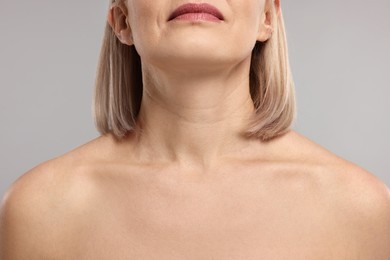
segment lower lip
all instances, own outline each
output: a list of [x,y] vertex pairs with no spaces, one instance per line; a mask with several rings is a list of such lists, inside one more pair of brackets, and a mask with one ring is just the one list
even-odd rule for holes
[[221,20],[217,17],[211,14],[207,13],[187,13],[178,16],[173,19],[173,20],[177,20],[196,21],[201,21],[201,20],[205,21],[220,22]]

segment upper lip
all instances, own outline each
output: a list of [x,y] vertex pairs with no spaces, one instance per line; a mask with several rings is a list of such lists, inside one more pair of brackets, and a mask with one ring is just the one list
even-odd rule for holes
[[207,13],[213,15],[221,20],[225,20],[222,14],[217,8],[212,5],[205,3],[188,3],[180,6],[172,12],[168,19],[168,21],[173,19],[180,15],[187,13]]

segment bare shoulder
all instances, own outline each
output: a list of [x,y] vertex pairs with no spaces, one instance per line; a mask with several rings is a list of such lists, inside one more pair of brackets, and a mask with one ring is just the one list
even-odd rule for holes
[[332,185],[335,189],[339,188],[339,194],[342,198],[349,199],[353,199],[348,203],[356,202],[352,206],[387,208],[389,211],[390,203],[390,192],[385,183],[372,173],[354,163],[344,159],[296,132],[292,132],[289,137],[286,137],[286,141],[289,152],[289,156],[294,160],[302,162],[303,165],[313,165],[319,178],[323,177],[324,184]]
[[305,137],[295,132],[291,132],[285,139],[285,144],[290,150],[290,154],[296,160],[304,162],[303,164],[314,165],[313,175],[322,184],[324,189],[329,197],[329,201],[334,207],[334,215],[339,220],[341,225],[340,229],[346,229],[351,239],[359,239],[362,252],[359,259],[381,259],[385,260],[390,259],[390,191],[386,184],[372,173],[363,168],[336,155]]
[[47,259],[60,258],[64,248],[75,244],[70,242],[82,231],[83,220],[82,216],[84,211],[92,207],[91,203],[95,190],[90,174],[91,170],[88,161],[93,160],[94,156],[100,152],[97,148],[102,139],[98,138],[63,155],[49,160],[38,165],[22,175],[9,187],[1,201],[0,216],[0,259]]
[[360,250],[360,255],[361,259],[372,259],[385,260],[390,259],[390,191],[386,185],[379,179],[371,173],[353,164],[348,163],[340,163],[339,167],[335,169],[334,173],[343,177],[341,178],[335,178],[335,182],[334,188],[336,199],[330,201],[335,203],[335,212],[334,216],[336,216],[342,229],[347,232],[349,238],[357,241],[357,246]]

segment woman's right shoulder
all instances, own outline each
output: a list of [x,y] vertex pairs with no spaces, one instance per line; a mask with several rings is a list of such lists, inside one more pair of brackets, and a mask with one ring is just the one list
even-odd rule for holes
[[[67,235],[77,231],[77,218],[82,216],[84,211],[93,206],[91,202],[96,191],[96,186],[93,182],[93,172],[98,165],[91,163],[99,152],[97,148],[105,141],[103,137],[99,137],[72,150],[58,157],[43,162],[21,175],[9,186],[1,200],[0,215],[0,253],[0,259],[31,259],[28,254],[41,255],[43,260],[52,255],[47,252],[60,252],[58,245],[67,241]],[[37,252],[33,250],[42,250],[42,252]]]
[[[102,158],[106,157],[107,150],[109,149],[110,137],[106,136],[100,136],[85,143],[61,155],[43,162],[37,165],[21,175],[15,180],[7,190],[2,199],[2,203],[8,203],[8,201],[17,202],[21,201],[35,203],[41,203],[65,197],[70,192],[79,192],[87,190],[87,186],[93,173],[99,166],[102,162]],[[77,185],[83,185],[83,190],[77,190]]]
[[2,203],[10,204],[9,201],[15,202],[18,206],[20,201],[32,203],[36,206],[38,203],[45,204],[54,203],[53,200],[62,199],[66,198],[71,199],[75,196],[82,195],[88,192],[92,192],[93,186],[93,180],[106,165],[113,163],[115,156],[117,145],[112,135],[106,134],[95,138],[61,155],[43,162],[37,165],[19,176],[6,191],[2,199]]
[[83,178],[87,178],[89,172],[93,169],[94,161],[98,160],[96,155],[104,153],[104,149],[99,149],[103,142],[107,142],[107,137],[101,136],[81,145],[59,156],[47,160],[35,166],[19,176],[11,185],[7,190],[3,198],[5,201],[21,197],[26,199],[32,196],[41,196],[38,201],[54,198],[49,195],[62,194],[65,190],[69,189],[73,182],[78,181],[82,181]]

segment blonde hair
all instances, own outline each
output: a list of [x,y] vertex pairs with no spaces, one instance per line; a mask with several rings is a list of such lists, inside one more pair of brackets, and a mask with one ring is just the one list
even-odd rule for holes
[[[296,116],[295,91],[289,64],[287,43],[282,12],[277,15],[275,7],[271,3],[272,21],[274,31],[271,37],[265,42],[257,42],[253,48],[250,70],[250,92],[255,108],[255,112],[249,122],[246,130],[243,134],[247,136],[259,138],[264,141],[270,140],[289,131]],[[96,128],[102,134],[113,133],[115,137],[120,138],[137,129],[137,117],[140,109],[143,89],[141,63],[141,59],[134,46],[125,45],[120,42],[109,24],[107,22],[104,36],[96,78],[93,105],[93,112]]]

